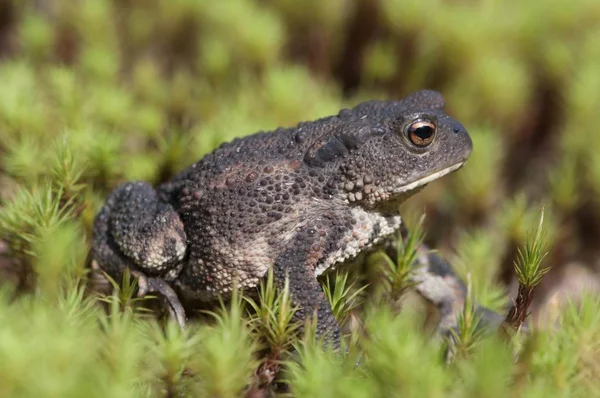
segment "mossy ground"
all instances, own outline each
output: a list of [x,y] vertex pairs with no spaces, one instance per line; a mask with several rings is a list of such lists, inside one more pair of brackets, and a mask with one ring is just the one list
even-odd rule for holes
[[[259,394],[266,364],[280,371],[278,389],[294,396],[544,396],[595,396],[600,390],[600,299],[585,294],[578,304],[552,307],[551,323],[533,326],[529,334],[475,336],[449,365],[443,360],[444,343],[423,332],[424,311],[420,306],[383,304],[366,294],[353,295],[363,282],[331,294],[348,326],[349,355],[340,357],[313,345],[308,326],[306,339],[291,337],[286,300],[272,297],[250,315],[243,315],[252,306],[237,299],[181,332],[169,322],[163,322],[132,298],[131,285],[104,296],[87,294],[90,237],[93,218],[109,191],[124,180],[142,179],[158,184],[229,138],[328,115],[367,98],[396,98],[421,87],[443,91],[451,114],[466,125],[474,140],[474,152],[465,169],[428,187],[404,206],[405,214],[425,214],[426,241],[447,256],[463,276],[469,275],[475,300],[494,309],[504,309],[515,274],[512,263],[540,249],[529,240],[545,207],[544,267],[553,267],[539,287],[536,308],[548,301],[545,292],[565,279],[568,264],[581,264],[595,277],[600,251],[600,135],[596,131],[600,121],[600,4],[597,0],[547,1],[339,0],[223,0],[136,0],[32,1],[0,0],[0,271],[4,282],[0,291],[0,397],[238,396],[245,393]],[[280,365],[279,360],[294,342],[298,348],[291,361]]]

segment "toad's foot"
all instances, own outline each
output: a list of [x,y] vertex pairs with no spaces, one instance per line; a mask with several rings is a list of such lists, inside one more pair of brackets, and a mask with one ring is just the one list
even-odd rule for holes
[[132,271],[132,274],[136,277],[138,284],[138,297],[143,297],[151,293],[155,293],[160,297],[168,311],[169,311],[170,317],[176,321],[182,330],[185,328],[187,319],[184,308],[175,292],[167,282],[159,278],[148,277],[140,272],[138,271]]

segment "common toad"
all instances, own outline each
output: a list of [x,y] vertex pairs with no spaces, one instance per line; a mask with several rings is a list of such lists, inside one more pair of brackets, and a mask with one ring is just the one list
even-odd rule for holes
[[288,276],[292,302],[300,308],[295,316],[301,320],[317,311],[317,333],[335,346],[339,345],[339,327],[317,280],[318,275],[354,257],[395,233],[401,226],[399,204],[428,183],[461,168],[472,151],[472,142],[464,126],[444,113],[444,98],[438,92],[423,90],[396,101],[369,101],[333,116],[269,132],[260,132],[223,145],[156,189],[146,182],[128,182],[112,192],[95,220],[93,256],[101,268],[117,279],[128,266],[139,277],[142,292],[155,291],[165,296],[181,324],[186,317],[176,296],[207,301],[230,294],[235,284],[244,289],[255,287],[271,267],[276,281],[281,287]]

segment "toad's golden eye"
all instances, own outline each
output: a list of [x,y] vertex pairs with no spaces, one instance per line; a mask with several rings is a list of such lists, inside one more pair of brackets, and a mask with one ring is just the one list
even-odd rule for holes
[[436,126],[432,123],[428,121],[416,121],[411,124],[408,128],[408,136],[411,142],[415,145],[419,147],[423,147],[427,146],[432,143],[435,136]]

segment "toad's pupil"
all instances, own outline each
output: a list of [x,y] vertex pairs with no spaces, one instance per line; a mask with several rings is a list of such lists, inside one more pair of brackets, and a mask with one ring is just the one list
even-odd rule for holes
[[411,125],[409,129],[409,138],[412,143],[417,146],[422,147],[427,146],[432,143],[434,138],[435,132],[435,127],[432,123],[426,122],[416,122]]
[[422,125],[424,126],[417,127],[413,132],[416,136],[423,140],[427,140],[433,135],[434,131],[434,130],[431,126],[427,125]]

